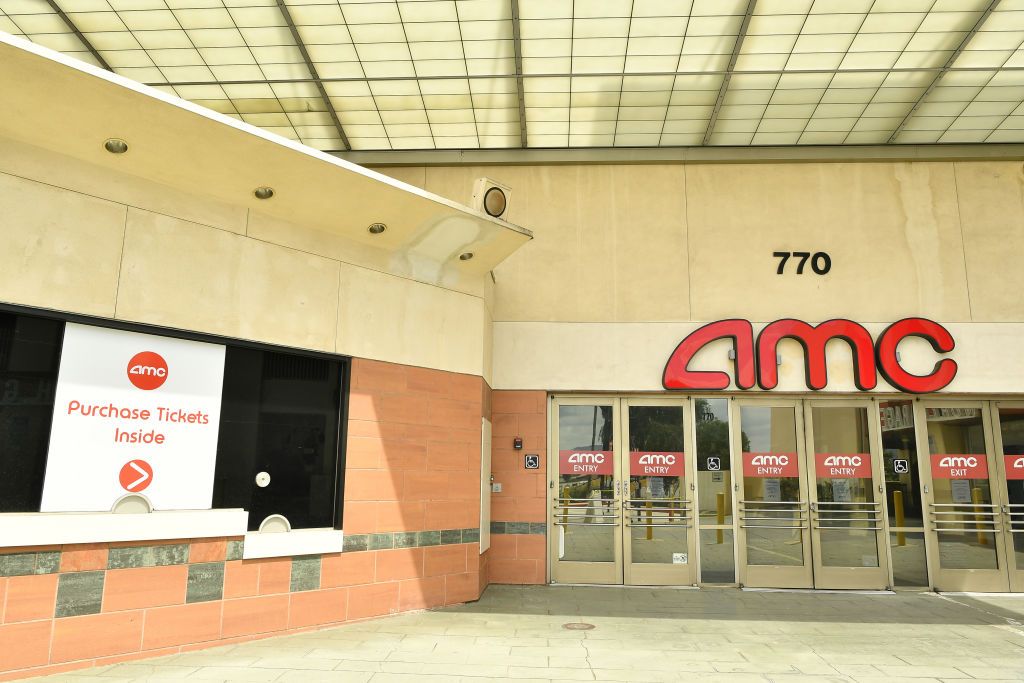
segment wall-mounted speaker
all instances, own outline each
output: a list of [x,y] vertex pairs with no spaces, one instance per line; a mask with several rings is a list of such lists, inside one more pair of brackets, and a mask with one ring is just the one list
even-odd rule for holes
[[475,181],[472,202],[472,207],[490,216],[507,220],[511,196],[511,190],[508,186],[488,178],[480,178]]

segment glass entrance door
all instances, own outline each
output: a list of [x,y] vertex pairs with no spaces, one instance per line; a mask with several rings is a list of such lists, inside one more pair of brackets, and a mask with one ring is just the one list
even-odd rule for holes
[[811,457],[808,476],[815,482],[810,488],[814,582],[815,588],[858,589],[885,589],[889,587],[883,517],[884,487],[882,483],[877,425],[872,404],[866,401],[821,401],[807,403],[805,417],[808,447]]
[[803,419],[800,401],[749,401],[739,400],[734,402],[733,454],[738,454],[742,469],[737,478],[739,583],[753,587],[810,588],[813,584],[810,532],[809,501],[803,443]]
[[553,451],[550,485],[552,491],[550,547],[552,581],[559,583],[627,584],[634,585],[695,585],[696,569],[692,474],[694,468],[689,459],[690,402],[686,399],[589,399],[559,398],[554,402]]
[[556,583],[580,583],[613,584],[622,582],[622,484],[615,440],[619,402],[616,398],[603,401],[564,398],[555,402],[552,441],[556,449],[551,460],[551,513],[549,537],[552,581]]
[[1024,591],[1024,404],[997,403],[993,408],[999,428],[995,430],[998,475],[1002,503],[1000,509],[1011,591]]
[[697,563],[694,550],[696,539],[693,527],[694,487],[691,483],[694,469],[687,456],[693,449],[687,446],[688,401],[630,399],[623,403],[623,435],[628,448],[627,457],[622,459],[624,580],[627,585],[695,585]]
[[918,403],[917,423],[925,425],[927,438],[924,445],[927,474],[924,487],[928,524],[928,554],[933,564],[933,588],[946,591],[1007,591],[1009,586],[1003,529],[1003,511],[999,504],[1000,490],[992,443],[990,416],[983,403]]

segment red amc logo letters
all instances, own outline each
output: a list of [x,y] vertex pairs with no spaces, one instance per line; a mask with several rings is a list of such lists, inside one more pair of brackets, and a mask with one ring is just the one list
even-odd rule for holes
[[562,450],[559,453],[559,474],[613,475],[613,451],[584,451]]
[[766,478],[786,478],[799,476],[799,468],[796,453],[766,453],[744,452],[742,456],[743,464],[743,473],[745,477]]
[[755,346],[751,322],[740,319],[723,320],[704,325],[686,337],[670,356],[663,374],[663,388],[679,390],[724,390],[729,388],[730,376],[722,371],[692,371],[687,368],[694,355],[709,342],[725,338],[731,339],[736,356],[733,381],[737,387],[744,390],[753,388],[755,384],[766,390],[774,389],[779,384],[776,357],[779,341],[794,338],[804,349],[806,386],[813,391],[827,387],[826,344],[833,339],[840,339],[850,346],[854,368],[854,382],[859,390],[868,391],[877,387],[877,372],[895,388],[908,393],[927,393],[941,390],[955,378],[957,363],[949,358],[940,359],[929,374],[921,376],[912,374],[903,369],[895,353],[899,343],[910,336],[927,340],[936,353],[950,353],[956,345],[951,334],[939,324],[923,318],[907,318],[892,324],[883,331],[875,343],[864,327],[850,320],[836,319],[823,322],[816,326],[794,319],[777,320],[767,325],[758,335]]
[[845,454],[815,453],[815,461],[816,477],[821,478],[844,478],[848,479],[861,478],[871,478],[871,463],[870,454]]
[[163,385],[168,375],[168,367],[164,358],[155,352],[143,351],[133,356],[127,365],[127,375],[130,382],[136,387],[143,390],[154,390]]
[[987,459],[985,454],[931,454],[931,461],[932,477],[938,479],[988,479]]
[[632,451],[630,455],[630,476],[684,476],[684,452],[654,452]]

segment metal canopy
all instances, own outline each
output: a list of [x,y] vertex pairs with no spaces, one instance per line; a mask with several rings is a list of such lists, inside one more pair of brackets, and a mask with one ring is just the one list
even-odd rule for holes
[[0,0],[0,28],[144,83],[321,150],[645,148],[707,146],[849,145],[1024,142],[1024,0],[391,0]]

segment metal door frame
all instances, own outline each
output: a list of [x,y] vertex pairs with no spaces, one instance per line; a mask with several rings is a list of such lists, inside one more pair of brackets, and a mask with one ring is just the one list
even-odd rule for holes
[[[1009,588],[1009,577],[1000,509],[1002,502],[1002,488],[999,483],[1000,471],[996,467],[995,446],[991,408],[992,401],[983,399],[939,398],[917,399],[914,406],[919,468],[923,490],[922,501],[925,517],[926,541],[926,554],[931,585],[937,591],[1006,592]],[[926,409],[931,408],[977,408],[981,414],[988,470],[988,479],[992,502],[978,506],[988,509],[977,514],[981,517],[973,522],[944,522],[942,506],[955,504],[936,504],[934,498],[935,485],[931,467],[931,458]],[[940,562],[939,535],[945,531],[959,531],[950,527],[970,524],[985,524],[996,531],[991,535],[995,544],[997,567],[993,569],[943,569]]]
[[[548,454],[548,495],[547,505],[549,568],[549,578],[552,583],[574,583],[619,585],[623,583],[622,521],[620,488],[622,452],[620,414],[621,397],[569,396],[553,396],[549,405],[550,431]],[[614,516],[614,521],[586,521],[592,517],[571,514],[579,501],[559,498],[558,448],[559,430],[559,407],[564,405],[591,406],[610,406],[612,410],[614,467],[613,472],[613,495],[609,510]],[[559,560],[563,529],[566,526],[591,525],[612,527],[613,562],[576,562]]]
[[1014,592],[1024,592],[1024,565],[1018,566],[1014,542],[1015,534],[1024,534],[1024,504],[1010,504],[1009,483],[1007,476],[1004,454],[1004,446],[1001,428],[997,428],[1001,423],[999,408],[1024,409],[1024,401],[990,401],[992,431],[994,439],[993,445],[997,467],[1003,537],[1005,552],[1005,566],[1009,576],[1009,589]]
[[[730,421],[732,432],[734,490],[738,495],[734,496],[736,530],[737,578],[741,586],[775,588],[813,588],[813,564],[811,539],[805,430],[803,422],[803,399],[786,399],[764,396],[738,397],[734,397],[731,403]],[[745,480],[743,473],[741,408],[746,405],[768,408],[775,407],[792,408],[793,414],[801,498],[796,504],[796,514],[792,519],[793,525],[763,525],[747,523],[752,519],[756,522],[766,522],[747,513],[758,511],[747,507],[751,503],[746,501]],[[799,529],[803,554],[802,566],[776,565],[748,565],[747,560],[747,528],[788,528]]]
[[[697,569],[699,562],[695,547],[696,528],[695,523],[696,494],[695,479],[696,466],[693,444],[694,439],[693,402],[690,396],[667,396],[663,397],[620,397],[619,431],[624,457],[617,460],[619,470],[617,479],[622,482],[619,494],[621,498],[623,584],[631,585],[697,585]],[[658,524],[633,524],[629,513],[640,509],[630,497],[629,428],[629,409],[634,406],[683,407],[684,464],[682,520],[678,523]],[[635,527],[644,528],[669,526],[684,526],[687,530],[687,563],[678,565],[665,563],[633,563],[631,529]]]
[[[888,542],[889,537],[881,443],[879,409],[876,398],[853,399],[808,398],[803,400],[806,465],[808,478],[807,487],[810,510],[814,589],[844,589],[889,590],[892,584]],[[832,512],[832,517],[871,520],[875,533],[878,567],[844,566],[825,566],[822,561],[821,529],[827,529],[830,521],[818,500],[813,410],[815,408],[860,408],[867,411],[868,444],[870,451],[873,498],[873,504],[857,504],[858,510]]]

